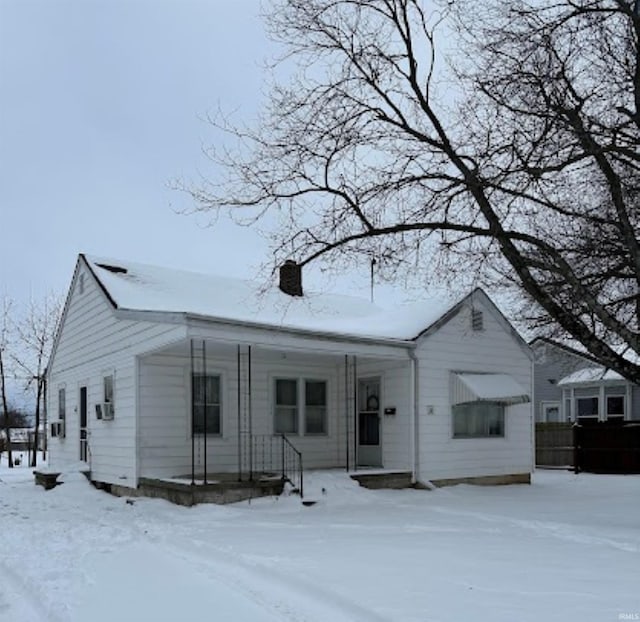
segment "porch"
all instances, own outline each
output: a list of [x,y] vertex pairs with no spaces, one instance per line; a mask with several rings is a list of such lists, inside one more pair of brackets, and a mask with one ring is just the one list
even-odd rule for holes
[[412,368],[406,347],[385,350],[384,355],[376,355],[376,345],[362,344],[345,354],[342,347],[315,349],[288,348],[191,338],[138,358],[138,485],[143,494],[172,496],[186,503],[208,501],[225,503],[266,494],[276,494],[287,481],[303,493],[303,469],[343,469],[352,473],[364,468],[401,472],[412,482]]

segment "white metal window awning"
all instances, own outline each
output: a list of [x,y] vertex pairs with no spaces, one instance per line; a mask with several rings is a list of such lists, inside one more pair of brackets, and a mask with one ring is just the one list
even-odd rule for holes
[[510,405],[530,402],[530,397],[526,390],[509,374],[455,373],[452,380],[452,405],[478,401],[492,401]]

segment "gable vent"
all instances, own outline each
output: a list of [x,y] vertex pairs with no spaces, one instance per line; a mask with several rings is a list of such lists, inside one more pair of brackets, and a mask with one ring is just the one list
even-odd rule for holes
[[473,331],[484,331],[483,311],[473,308],[471,310],[471,326]]
[[288,260],[280,267],[279,274],[279,287],[282,292],[291,296],[303,296],[302,283],[302,267],[293,260]]

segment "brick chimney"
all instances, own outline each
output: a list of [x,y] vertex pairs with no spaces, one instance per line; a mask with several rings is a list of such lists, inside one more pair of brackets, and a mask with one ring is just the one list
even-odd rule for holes
[[293,260],[286,260],[279,270],[279,287],[282,292],[291,296],[303,296],[302,283],[302,267]]

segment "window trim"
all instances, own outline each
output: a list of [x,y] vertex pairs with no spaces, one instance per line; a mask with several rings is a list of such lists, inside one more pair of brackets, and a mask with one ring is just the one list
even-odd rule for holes
[[[502,402],[483,400],[477,400],[477,401],[451,405],[451,440],[505,440],[507,437],[507,417],[506,417],[508,405]],[[456,435],[455,428],[455,411],[456,407],[463,407],[475,404],[485,405],[488,404],[496,405],[501,407],[502,426],[502,433],[498,435],[494,434],[476,435]]]
[[[613,394],[609,395],[605,395],[605,409],[606,421],[612,418],[616,420],[622,419],[625,420],[627,419],[627,400],[625,394]],[[622,399],[622,413],[609,413],[609,399]]]
[[[574,418],[575,422],[580,423],[580,419],[585,419],[599,421],[601,420],[601,402],[599,393],[591,395],[575,395],[575,392],[573,398],[573,402]],[[597,413],[594,415],[580,415],[579,410],[579,404],[580,400],[594,400],[595,398],[597,405]]]
[[541,422],[549,422],[548,416],[547,409],[558,408],[558,422],[561,422],[565,421],[562,406],[562,402],[554,400],[544,400],[540,402],[541,414]]
[[[187,410],[188,416],[188,438],[196,437],[223,438],[225,429],[224,420],[224,390],[226,386],[226,381],[224,373],[220,370],[214,369],[212,370],[207,370],[206,373],[200,372],[192,372],[188,371],[189,385],[189,392],[187,396],[187,400],[188,406]],[[206,429],[202,431],[195,431],[193,426],[194,422],[194,388],[193,379],[195,376],[202,377],[217,377],[219,381],[219,402],[217,403],[219,410],[219,432],[207,432]],[[214,402],[208,405],[215,405]]]
[[[330,417],[329,418],[330,406],[330,379],[325,376],[318,376],[303,373],[295,375],[279,374],[271,376],[270,381],[271,398],[270,398],[272,417],[271,415],[272,429],[272,433],[275,435],[285,434],[291,436],[315,438],[329,437]],[[297,407],[296,432],[281,432],[276,430],[276,400],[277,394],[276,383],[280,380],[284,380],[295,381],[297,385]],[[307,407],[306,400],[306,382],[322,382],[325,386],[325,395],[324,432],[307,432],[307,426],[306,411]]]
[[[59,421],[66,421],[66,384],[58,385],[58,397],[57,412]],[[60,399],[62,395],[62,400]],[[62,408],[60,407],[62,403]]]

